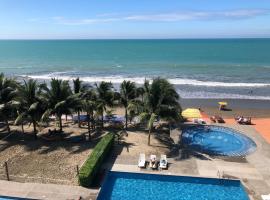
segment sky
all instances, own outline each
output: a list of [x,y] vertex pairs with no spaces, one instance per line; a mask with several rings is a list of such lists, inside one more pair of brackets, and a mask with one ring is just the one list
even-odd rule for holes
[[0,39],[138,39],[145,38],[149,39],[170,38],[260,38],[270,37],[270,0],[188,0],[184,1],[178,0],[0,0]]

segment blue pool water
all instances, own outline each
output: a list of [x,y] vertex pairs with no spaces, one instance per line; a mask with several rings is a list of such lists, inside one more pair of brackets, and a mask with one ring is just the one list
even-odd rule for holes
[[240,181],[236,180],[225,180],[206,178],[201,178],[178,176],[159,175],[134,173],[118,172],[109,172],[107,176],[97,199],[98,200],[141,200],[145,199],[150,200],[211,200],[247,200],[249,199]]
[[248,137],[232,129],[223,127],[213,126],[195,126],[191,127],[183,128],[182,136],[182,140],[183,144],[197,151],[209,154],[210,155],[235,156],[243,156],[255,151],[256,147],[255,142]]
[[[15,197],[4,196],[0,196],[0,200],[27,200],[27,199],[23,198]],[[31,200],[29,198],[28,200]],[[33,198],[32,200],[34,200]]]

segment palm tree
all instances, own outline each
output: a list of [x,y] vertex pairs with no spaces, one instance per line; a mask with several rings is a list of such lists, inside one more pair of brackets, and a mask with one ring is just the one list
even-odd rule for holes
[[[77,78],[73,80],[73,93],[76,94],[81,94],[86,91],[87,87],[87,85],[84,85],[82,81],[78,78]],[[80,112],[82,108],[82,104],[81,106],[78,105],[77,113],[78,115],[78,126],[81,127],[80,120]]]
[[104,124],[104,111],[106,111],[106,106],[113,106],[114,99],[114,95],[113,86],[111,82],[105,82],[103,81],[98,84],[97,83],[95,84],[96,88],[97,100],[97,110],[98,112],[101,116],[102,128]]
[[144,101],[144,97],[145,91],[144,87],[138,87],[136,90],[137,97],[141,97],[141,101],[143,102]]
[[44,105],[40,97],[40,89],[39,85],[36,80],[31,79],[27,81],[26,81],[20,86],[19,87],[19,94],[17,98],[18,98],[19,104],[19,109],[20,111],[15,122],[15,124],[22,123],[22,131],[23,129],[23,121],[25,120],[29,121],[33,124],[33,128],[35,139],[37,139],[37,129],[38,121],[40,121],[42,114],[45,110]]
[[14,100],[17,95],[17,89],[16,89],[18,85],[16,81],[14,79],[6,78],[2,72],[0,75],[0,119],[4,121],[5,121],[8,132],[9,134],[10,132],[10,128],[9,123],[8,121],[12,114],[15,109],[16,103],[14,105]]
[[74,109],[78,109],[77,105],[78,106],[80,102],[79,95],[77,94],[73,94],[72,96],[72,92],[68,81],[65,81],[53,78],[50,83],[50,88],[47,87],[47,85],[43,85],[42,90],[43,88],[43,94],[42,92],[43,100],[46,102],[47,108],[42,117],[42,120],[48,119],[48,117],[52,114],[56,115],[57,119],[59,123],[60,132],[62,132],[62,115],[64,114],[68,114],[72,113]]
[[92,127],[93,129],[94,117],[94,111],[96,110],[97,104],[97,97],[94,91],[95,90],[89,90],[85,92],[82,97],[83,101],[82,99],[83,110],[87,113],[88,127],[89,140],[91,141],[91,128],[90,123],[92,120]]
[[145,95],[144,108],[144,112],[142,112],[140,116],[142,120],[147,120],[148,122],[147,126],[148,130],[148,145],[150,145],[151,132],[152,130],[154,121],[158,120],[159,119],[169,120],[171,121],[172,119],[177,120],[180,118],[181,107],[178,101],[179,100],[179,96],[176,91],[172,84],[170,84],[166,79],[158,78],[157,78],[153,80],[152,84],[149,84],[148,80],[147,82],[146,80],[144,86],[145,88]]
[[120,97],[121,102],[125,109],[125,127],[127,130],[128,114],[128,107],[129,103],[136,98],[136,87],[135,83],[130,81],[125,81],[125,80],[121,83],[120,87],[120,91],[121,99]]
[[127,110],[129,111],[128,115],[129,113],[129,119],[131,124],[132,119],[136,116],[137,116],[141,113],[143,112],[144,106],[143,102],[138,99],[133,99],[135,100],[131,100],[128,105]]

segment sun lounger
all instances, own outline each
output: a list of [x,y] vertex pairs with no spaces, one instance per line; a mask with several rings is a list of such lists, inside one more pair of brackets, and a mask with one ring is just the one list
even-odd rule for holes
[[199,124],[203,125],[207,123],[202,119],[193,119],[193,123]]
[[220,116],[218,115],[214,115],[216,116],[212,116],[210,119],[212,122],[217,123],[225,123],[224,119]]
[[249,125],[253,124],[251,123],[251,119],[252,118],[248,117],[239,116],[234,119],[240,124]]
[[166,155],[161,155],[159,166],[160,169],[167,169],[167,166],[168,164]]
[[265,200],[270,200],[270,194],[268,195],[261,195],[262,199]]
[[155,169],[157,168],[157,162],[156,155],[150,155],[150,160],[149,164],[150,168]]
[[144,168],[146,164],[145,156],[146,155],[141,153],[139,157],[138,163],[138,167],[143,168]]

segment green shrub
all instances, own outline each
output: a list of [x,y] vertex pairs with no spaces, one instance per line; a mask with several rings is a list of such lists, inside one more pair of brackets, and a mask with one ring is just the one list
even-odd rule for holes
[[79,183],[81,186],[88,187],[90,186],[104,159],[110,150],[113,144],[114,140],[114,135],[111,133],[109,133],[103,137],[95,147],[92,153],[91,153],[86,161],[80,169],[79,172]]

